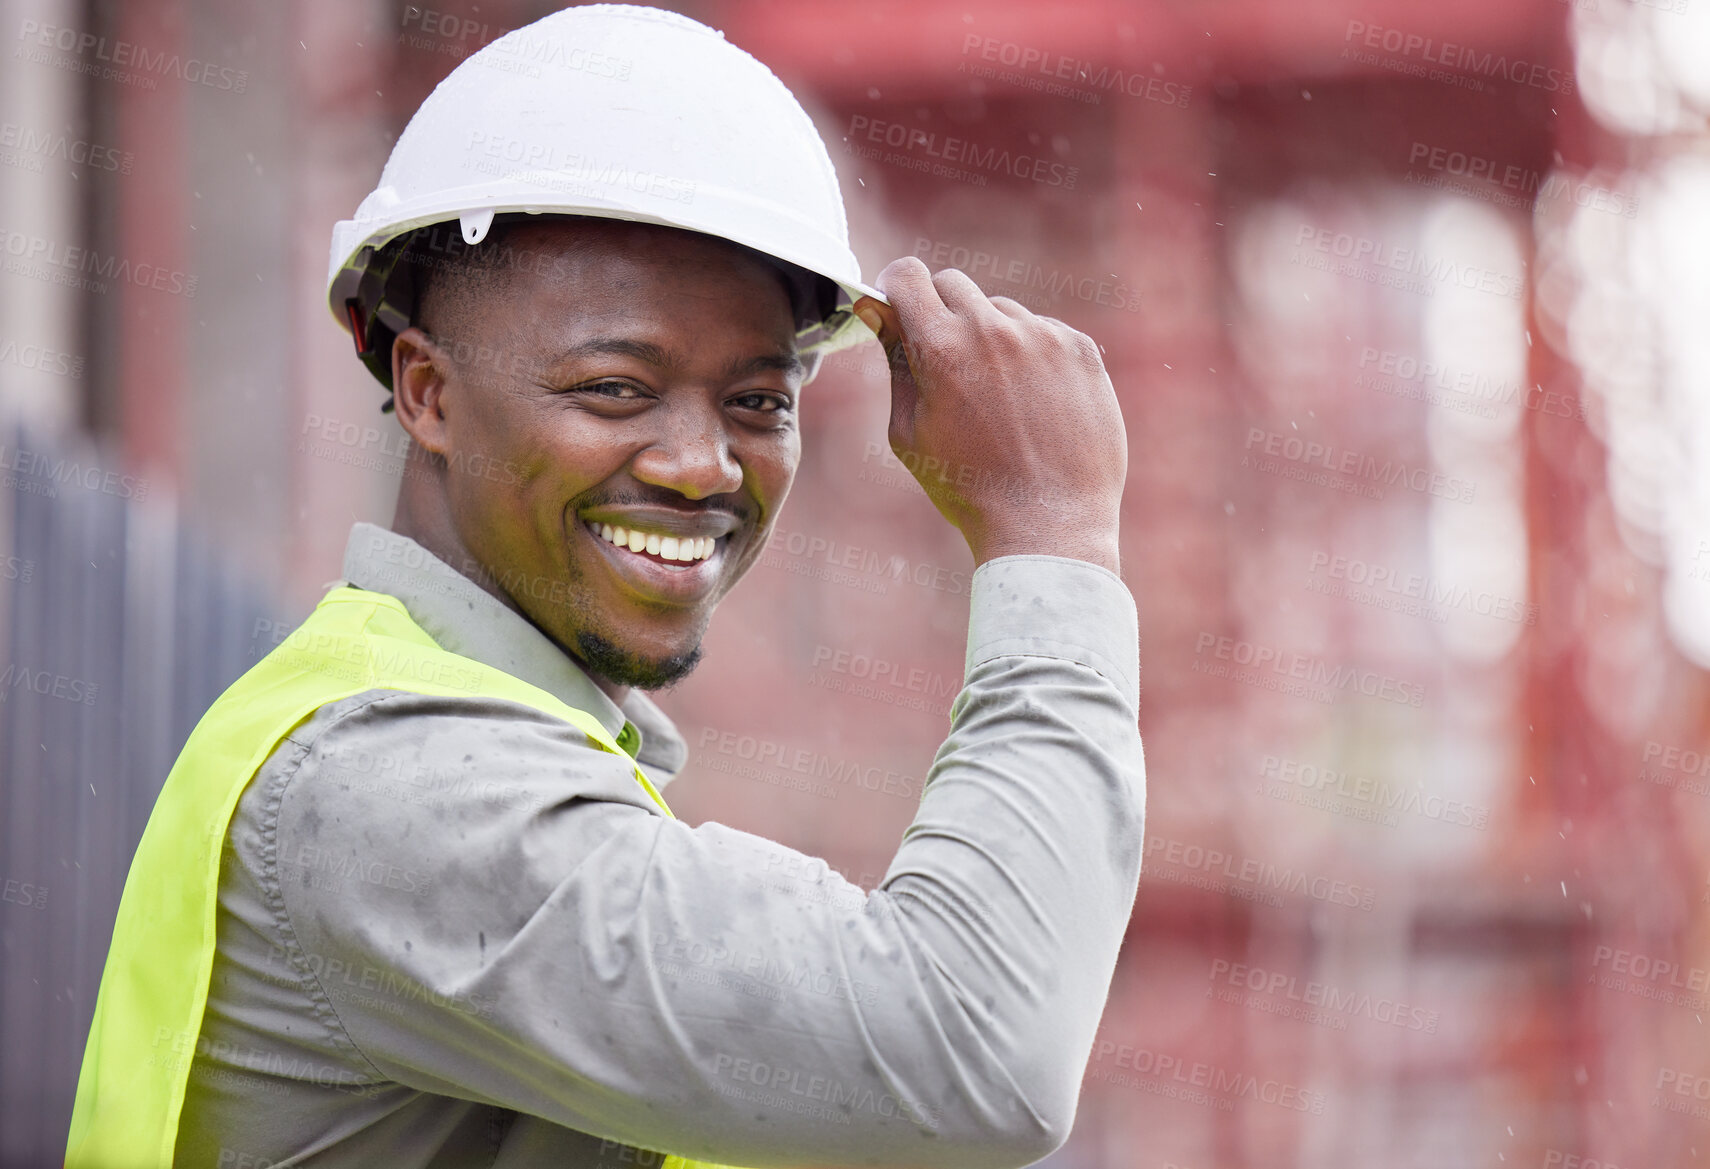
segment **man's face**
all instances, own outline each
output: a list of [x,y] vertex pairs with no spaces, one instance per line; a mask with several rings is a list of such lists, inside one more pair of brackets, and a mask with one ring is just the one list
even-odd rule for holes
[[800,461],[796,406],[801,378],[790,303],[776,271],[724,242],[672,229],[599,220],[548,220],[516,228],[497,240],[501,265],[481,293],[425,324],[453,359],[443,390],[448,515],[461,543],[529,619],[597,674],[615,684],[657,689],[692,669],[714,607],[758,558]]

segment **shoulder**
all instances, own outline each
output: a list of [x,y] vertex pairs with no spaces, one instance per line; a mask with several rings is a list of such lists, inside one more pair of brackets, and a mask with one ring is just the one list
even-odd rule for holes
[[487,696],[443,697],[391,690],[371,690],[323,707],[289,734],[267,763],[289,771],[286,802],[335,802],[353,811],[381,815],[419,808],[442,812],[459,808],[475,813],[496,809],[533,810],[571,798],[600,798],[654,806],[635,780],[632,760],[599,748],[578,728],[526,704]]
[[375,689],[324,705],[279,743],[241,796],[228,831],[228,872],[221,885],[270,910],[281,924],[297,913],[337,912],[371,898],[416,901],[445,887],[448,867],[478,881],[500,855],[531,848],[548,837],[553,854],[581,853],[598,840],[605,815],[658,815],[658,808],[637,782],[630,759],[597,748],[576,728],[523,704],[484,698],[446,698]]
[[327,969],[360,970],[383,935],[395,953],[411,941],[428,959],[440,936],[499,937],[522,922],[624,823],[664,822],[659,810],[636,779],[632,760],[595,747],[582,732],[529,706],[483,698],[444,698],[394,691],[370,691],[324,707],[293,732],[259,773],[233,832],[252,826],[287,949],[322,958]]

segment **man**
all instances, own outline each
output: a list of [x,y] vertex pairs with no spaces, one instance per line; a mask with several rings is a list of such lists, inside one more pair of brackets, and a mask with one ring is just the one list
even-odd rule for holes
[[[739,215],[766,184],[728,198],[729,226],[547,197],[551,179],[576,170],[554,146],[518,146],[531,197],[426,194],[436,118],[513,83],[476,54],[422,106],[381,177],[391,217],[358,218],[366,243],[335,245],[333,284],[357,339],[421,457],[402,484],[392,532],[357,524],[337,587],[301,629],[214,704],[173,770],[132,867],[81,1082],[68,1164],[431,1166],[804,1165],[1023,1166],[1064,1142],[1139,875],[1143,813],[1135,610],[1117,575],[1118,512],[1126,458],[1121,416],[1093,342],[910,257],[886,267],[870,297],[840,256],[771,239]],[[693,829],[671,817],[658,791],[684,765],[684,741],[645,695],[692,669],[715,604],[759,558],[798,465],[801,388],[830,338],[847,338],[853,308],[892,354],[892,449],[971,473],[922,480],[975,556],[966,682],[912,824],[883,883],[869,895],[793,849],[710,822]],[[701,69],[710,134],[739,113],[716,105],[761,67],[698,24],[653,10],[600,6],[561,13],[517,33],[568,46],[571,73]],[[510,124],[543,126],[558,107],[523,96]],[[645,87],[620,102],[653,106],[661,136],[668,93]],[[782,150],[786,177],[814,172],[815,157]],[[717,209],[722,185],[695,186]]]

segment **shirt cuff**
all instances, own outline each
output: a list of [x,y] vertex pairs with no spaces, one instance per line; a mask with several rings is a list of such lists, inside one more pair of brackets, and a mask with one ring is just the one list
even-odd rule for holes
[[1136,603],[1124,582],[1107,568],[1077,559],[1032,554],[998,557],[977,567],[971,582],[969,630],[965,667],[968,674],[985,661],[1009,655],[1045,656],[1073,661],[1090,667],[1115,684],[1130,707],[1138,711],[1139,645]]

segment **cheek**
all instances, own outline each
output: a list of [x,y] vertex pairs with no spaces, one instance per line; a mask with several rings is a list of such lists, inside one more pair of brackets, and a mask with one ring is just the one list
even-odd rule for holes
[[491,426],[462,435],[463,442],[448,456],[449,493],[467,544],[495,555],[534,562],[541,554],[556,562],[556,548],[561,542],[561,509],[569,486],[562,481],[560,463],[536,441],[519,442],[520,436]]
[[591,487],[609,477],[624,464],[625,449],[610,442],[611,436],[589,431],[585,425],[578,427],[575,420],[545,412],[531,425],[504,436],[504,464],[493,471],[503,490],[515,496],[518,507],[524,510],[544,509],[555,514]]
[[755,453],[747,463],[752,490],[766,509],[768,514],[774,513],[791,488],[801,457],[800,433],[793,430],[768,448]]

